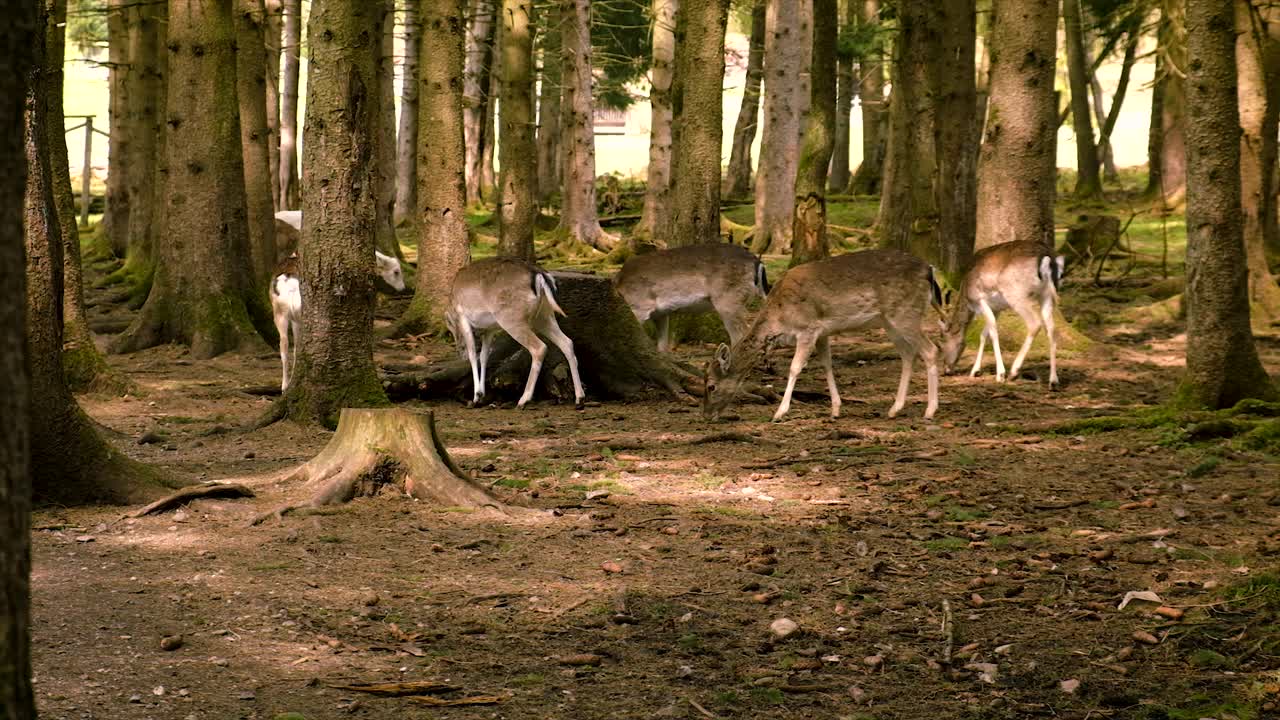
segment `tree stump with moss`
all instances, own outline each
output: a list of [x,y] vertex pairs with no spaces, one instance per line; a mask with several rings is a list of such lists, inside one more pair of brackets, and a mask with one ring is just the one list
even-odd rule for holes
[[414,498],[449,507],[488,508],[505,513],[511,508],[473,481],[455,464],[438,436],[432,412],[417,413],[402,409],[349,409],[342,410],[336,432],[323,450],[314,458],[284,479],[286,483],[300,482],[312,494],[310,500],[300,505],[287,506],[256,518],[253,524],[302,508],[341,504],[362,496],[374,496],[390,485]]

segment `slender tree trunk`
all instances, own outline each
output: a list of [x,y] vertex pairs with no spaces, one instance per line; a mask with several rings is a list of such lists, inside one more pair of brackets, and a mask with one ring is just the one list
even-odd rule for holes
[[1187,70],[1187,113],[1197,121],[1187,125],[1187,271],[1185,301],[1187,312],[1186,374],[1179,394],[1187,404],[1212,408],[1229,407],[1248,397],[1272,398],[1277,394],[1258,358],[1251,331],[1246,258],[1241,225],[1240,118],[1237,107],[1236,32],[1233,4],[1212,0],[1186,0]]
[[549,23],[546,32],[537,39],[542,51],[542,66],[538,105],[537,154],[537,197],[540,205],[546,205],[561,186],[563,164],[560,150],[561,134],[561,97],[563,88],[562,77],[563,59],[561,49],[561,33],[558,21]]
[[[1104,152],[1106,157],[1112,157],[1111,136],[1118,120],[1119,114],[1126,96],[1132,69],[1136,59],[1136,51],[1141,38],[1140,20],[1128,32],[1124,55],[1122,60],[1121,71],[1107,116],[1100,124],[1100,133],[1099,142],[1100,152]],[[1119,178],[1112,159],[1111,175],[1106,175],[1106,179],[1113,181]]]
[[763,98],[763,124],[757,182],[755,188],[753,253],[790,253],[802,119],[809,102],[809,79],[807,71],[813,40],[813,0],[767,0],[765,46],[765,92]]
[[[131,165],[131,139],[128,129],[128,114],[133,104],[128,96],[130,64],[129,49],[130,41],[129,22],[130,11],[128,0],[107,0],[109,113],[109,155],[105,194],[105,206],[101,229],[105,240],[104,248],[120,259],[126,256],[130,234],[129,222],[130,218],[129,173]],[[91,168],[84,168],[82,172],[90,172]]]
[[486,135],[486,112],[493,107],[489,100],[489,72],[494,58],[495,0],[468,0],[468,28],[466,48],[464,88],[465,106],[464,110],[467,190],[467,204],[476,205],[481,202],[482,159],[486,143],[492,144],[492,135]]
[[[665,214],[670,205],[670,196],[672,153],[672,83],[675,66],[675,27],[679,2],[675,0],[652,0],[652,58],[649,95],[651,114],[648,163],[644,203],[640,219],[631,236],[632,248],[645,244],[665,246],[667,239],[663,235]],[[757,6],[762,7],[763,0],[757,0]],[[748,69],[748,88],[751,81]]]
[[735,125],[730,157],[723,194],[730,198],[746,198],[752,196],[752,148],[756,135],[760,112],[760,101],[764,67],[766,20],[766,0],[754,0],[753,6],[747,65],[742,102]]
[[562,47],[564,86],[561,108],[561,152],[563,157],[564,179],[559,230],[572,242],[584,243],[604,252],[611,251],[617,244],[619,238],[603,231],[598,221],[595,190],[594,103],[592,98],[591,27],[591,0],[561,0],[559,11]]
[[[497,106],[502,93],[502,85],[504,78],[501,34],[503,30],[503,24],[495,19],[491,32],[492,38],[488,62],[483,85],[486,90],[486,101],[484,105],[484,122],[479,177],[479,197],[484,200],[496,200],[499,182],[495,170],[495,157],[497,157],[499,136],[497,129],[498,125]],[[494,0],[496,13],[498,0]],[[557,173],[563,173],[558,165]]]
[[[835,140],[828,183],[828,191],[835,193],[843,192],[848,186],[852,176],[849,157],[850,151],[852,102],[855,95],[855,69],[856,59],[853,53],[840,51],[837,45],[837,68],[836,119]],[[846,3],[846,16],[842,29],[851,30],[857,25],[857,4],[851,0]]]
[[1280,290],[1267,264],[1266,245],[1280,233],[1274,188],[1277,157],[1277,137],[1280,127],[1280,42],[1274,37],[1262,12],[1248,0],[1236,0],[1238,96],[1241,129],[1241,162],[1243,234],[1246,253],[1251,321],[1256,328],[1267,329],[1280,319]]
[[976,107],[974,73],[953,71],[957,67],[969,68],[975,57],[975,6],[973,0],[906,0],[899,5],[900,28],[895,50],[895,72],[889,134],[894,147],[889,151],[884,174],[886,183],[878,220],[884,245],[916,254],[954,278],[967,266],[973,250],[976,216],[976,167],[971,147]]
[[[1165,84],[1161,79],[1166,71],[1166,63],[1158,46],[1155,58],[1154,80],[1152,84],[1152,93],[1151,110],[1149,116],[1148,149],[1148,184],[1144,194],[1148,197],[1159,197],[1163,195],[1162,159],[1163,153],[1163,129],[1162,124]],[[1164,24],[1163,18],[1160,23],[1161,28]]]
[[395,233],[394,216],[397,192],[396,185],[397,168],[396,113],[394,102],[394,66],[395,0],[382,0],[383,10],[378,61],[379,114],[376,119],[377,124],[373,131],[378,135],[376,167],[377,199],[375,222],[375,241],[378,251],[399,259],[402,255]]
[[[1106,123],[1106,107],[1104,95],[1093,56],[1091,45],[1092,38],[1086,31],[1083,36],[1083,47],[1085,67],[1089,70],[1088,74],[1090,93],[1092,100],[1092,106],[1093,118],[1099,128],[1100,134]],[[1118,175],[1110,145],[1106,142],[1104,137],[1099,137],[1096,144],[1097,154],[1102,167],[1103,178],[1108,181],[1113,182],[1117,179]]]
[[812,0],[812,48],[810,66],[810,97],[804,123],[805,131],[798,168],[795,192],[797,198],[793,224],[792,266],[826,257],[830,254],[826,226],[826,192],[829,168],[835,143],[836,123],[838,9],[836,0]]
[[9,8],[0,30],[0,97],[6,98],[0,105],[0,165],[7,169],[0,181],[0,499],[0,623],[0,705],[9,718],[35,718],[36,712],[31,676],[30,635],[30,528],[31,486],[30,447],[33,430],[30,424],[31,394],[24,331],[27,325],[23,203],[26,179],[26,160],[24,152],[23,113],[29,70],[31,36],[38,31],[36,3],[24,2]]
[[280,91],[281,55],[283,20],[283,0],[265,0],[265,10],[266,14],[264,26],[266,53],[266,110],[268,134],[268,156],[273,212],[281,210],[279,179],[280,175]]
[[536,149],[533,136],[534,125],[532,60],[534,21],[532,0],[502,0],[501,15],[502,85],[500,122],[502,127],[500,151],[501,184],[498,208],[499,228],[498,255],[533,261],[535,221],[538,210],[536,199]]
[[1163,0],[1162,16],[1158,38],[1158,50],[1161,68],[1157,79],[1160,95],[1160,160],[1159,189],[1167,205],[1174,206],[1180,203],[1186,192],[1187,178],[1186,156],[1186,139],[1188,124],[1186,75],[1187,69],[1187,28],[1185,14],[1185,0]]
[[302,338],[298,344],[295,374],[282,401],[284,413],[292,419],[335,427],[341,408],[378,406],[388,404],[373,364],[373,327],[374,291],[372,261],[380,200],[376,163],[381,156],[378,144],[392,140],[382,136],[381,42],[387,3],[352,3],[345,0],[313,0],[308,23],[309,73],[303,159],[306,174],[303,195],[303,217],[324,217],[326,222],[305,222],[302,229],[300,275],[303,304]]
[[670,194],[672,198],[668,246],[679,246],[719,241],[720,213],[722,119],[722,83],[724,71],[724,41],[728,12],[728,0],[682,0],[678,18],[677,66],[676,73],[680,96],[675,112],[679,113],[680,119],[673,149],[675,163]]
[[397,150],[396,207],[394,221],[397,227],[412,218],[416,214],[418,185],[417,181],[419,64],[422,27],[419,18],[419,0],[411,0],[404,7],[404,59],[402,67],[402,84],[399,126],[397,137]]
[[270,174],[268,144],[271,136],[267,123],[266,101],[268,84],[266,77],[265,8],[262,0],[235,0],[236,48],[235,58],[245,192],[253,275],[260,289],[266,289],[277,264],[274,215],[271,188],[274,179]]
[[1074,130],[1077,160],[1077,181],[1074,194],[1077,198],[1087,198],[1100,197],[1102,190],[1098,169],[1098,155],[1093,132],[1088,96],[1089,86],[1087,61],[1085,55],[1080,0],[1062,0],[1071,99],[1072,121]]
[[126,194],[129,199],[129,220],[127,224],[128,253],[125,274],[139,296],[144,296],[154,270],[154,242],[157,232],[150,220],[154,214],[156,204],[163,201],[163,188],[157,186],[157,148],[164,119],[163,115],[165,86],[162,67],[165,59],[162,42],[166,13],[161,5],[135,4],[129,10],[130,42],[128,52],[131,68],[125,79],[127,101],[125,134],[128,139],[125,160],[129,166],[125,176]]
[[169,59],[167,157],[165,241],[157,245],[157,265],[151,292],[138,317],[113,346],[116,352],[132,352],[168,342],[190,343],[192,355],[199,360],[237,349],[256,352],[264,348],[253,326],[271,327],[264,297],[253,284],[245,192],[245,179],[238,108],[232,0],[215,0],[199,5],[174,4],[168,20]]
[[994,0],[992,4],[992,52],[990,76],[989,122],[980,154],[977,174],[978,194],[975,246],[980,249],[1004,242],[1031,240],[1043,242],[1047,251],[1053,247],[1056,162],[1056,109],[1054,99],[1054,81],[1059,0]]
[[[862,161],[850,181],[849,193],[863,195],[877,195],[881,192],[887,148],[888,120],[888,103],[884,96],[884,76],[883,49],[877,44],[860,59],[858,64],[860,105],[862,112]],[[848,0],[860,10],[859,24],[879,25],[880,0]]]
[[280,164],[279,192],[282,198],[281,207],[287,209],[299,209],[299,174],[297,152],[301,38],[302,34],[301,0],[283,0],[283,77],[281,81],[281,105],[279,142]]

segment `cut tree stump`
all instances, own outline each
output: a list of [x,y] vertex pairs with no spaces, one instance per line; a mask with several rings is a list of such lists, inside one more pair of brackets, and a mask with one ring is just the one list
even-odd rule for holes
[[321,453],[283,480],[287,483],[300,482],[314,494],[308,502],[278,509],[255,519],[253,524],[303,508],[314,508],[345,503],[358,496],[376,496],[386,485],[393,485],[411,497],[450,507],[488,508],[506,514],[518,509],[504,503],[472,480],[454,463],[438,436],[432,412],[418,413],[399,408],[383,409],[347,409],[342,410],[336,432]]

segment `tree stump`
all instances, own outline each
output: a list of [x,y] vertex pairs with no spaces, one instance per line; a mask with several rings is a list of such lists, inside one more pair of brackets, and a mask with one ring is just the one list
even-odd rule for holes
[[342,410],[336,432],[326,447],[315,457],[286,478],[285,483],[301,482],[314,494],[308,502],[275,510],[254,520],[254,524],[301,508],[341,504],[360,496],[377,495],[386,485],[394,485],[409,496],[451,507],[490,508],[504,513],[512,509],[467,477],[451,458],[436,433],[433,412],[417,413],[402,409],[348,409]]

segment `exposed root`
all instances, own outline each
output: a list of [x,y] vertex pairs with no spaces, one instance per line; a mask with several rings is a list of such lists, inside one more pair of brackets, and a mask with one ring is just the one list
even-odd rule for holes
[[138,518],[153,514],[157,514],[185,504],[195,499],[204,498],[231,498],[254,497],[255,493],[244,485],[210,482],[199,485],[185,488],[149,504],[138,510],[128,514],[127,518]]

